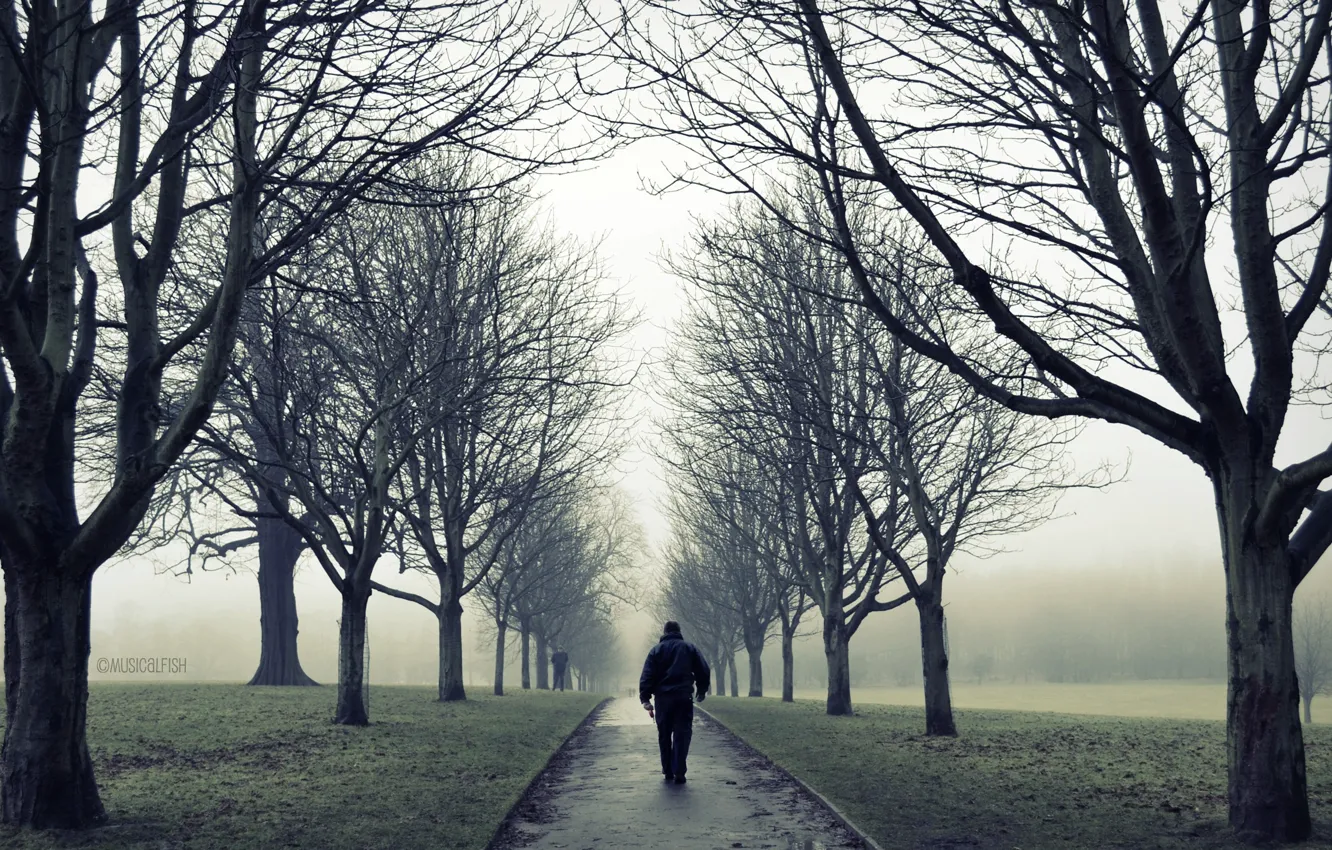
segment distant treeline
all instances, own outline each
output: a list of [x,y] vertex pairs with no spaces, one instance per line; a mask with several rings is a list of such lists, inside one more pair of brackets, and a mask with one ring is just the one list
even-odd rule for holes
[[[974,566],[950,577],[952,602],[947,606],[950,665],[954,683],[1023,682],[1083,683],[1141,679],[1224,679],[1226,675],[1224,600],[1221,571],[1197,556],[1186,559],[1117,569],[1087,567],[1007,569],[986,565]],[[906,608],[870,618],[850,646],[852,681],[858,687],[916,686],[922,681],[917,620]],[[798,689],[825,686],[821,644],[815,634],[796,643],[796,677]],[[1316,570],[1299,594],[1317,593],[1332,582]],[[774,646],[765,653],[765,664],[780,663]]]
[[[953,682],[1097,682],[1139,679],[1225,679],[1222,574],[1211,564],[1195,556],[1128,568],[1007,568],[1000,564],[973,565],[949,577],[952,600],[946,609]],[[244,681],[258,655],[258,637],[251,624],[258,612],[209,612],[205,606],[180,616],[147,619],[133,606],[106,617],[93,634],[93,657],[124,655],[188,657],[188,679]],[[375,598],[370,616],[371,680],[375,683],[428,684],[434,680],[436,635],[432,619],[409,608],[373,609],[394,601]],[[870,617],[850,645],[851,679],[856,687],[918,686],[921,679],[918,623],[912,612],[906,608]],[[332,683],[336,670],[336,610],[314,609],[302,613],[301,648],[303,661],[316,680]],[[826,667],[819,635],[812,634],[795,642],[795,688],[803,690],[824,688]],[[464,644],[474,685],[488,684],[492,634],[469,616]],[[629,679],[654,636],[655,620],[627,625],[624,646],[631,647],[622,678]],[[1320,593],[1332,585],[1332,570],[1315,570],[1299,594]],[[774,637],[764,651],[764,667],[774,676],[780,673],[780,653]],[[740,665],[740,692],[747,692],[746,670]]]

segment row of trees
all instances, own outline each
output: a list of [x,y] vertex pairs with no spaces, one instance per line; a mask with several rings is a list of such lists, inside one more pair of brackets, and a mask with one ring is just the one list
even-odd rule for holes
[[644,548],[643,531],[633,517],[631,505],[616,491],[598,501],[593,494],[571,491],[566,498],[548,500],[538,505],[505,543],[495,566],[481,578],[477,591],[495,629],[494,694],[504,694],[507,638],[510,629],[519,632],[521,688],[531,688],[530,672],[535,661],[538,688],[549,688],[550,655],[559,648],[567,652],[580,689],[592,689],[613,674],[618,661],[615,613],[617,606],[633,601],[634,572]]
[[[253,293],[242,316],[231,378],[174,486],[163,491],[149,538],[185,536],[205,564],[254,543],[259,549],[263,646],[257,684],[306,683],[296,656],[293,569],[302,551],[310,554],[341,595],[337,723],[368,723],[363,695],[366,607],[375,590],[423,606],[438,620],[439,700],[463,700],[462,600],[492,574],[521,583],[529,572],[550,583],[557,573],[581,584],[548,584],[546,597],[516,593],[511,603],[551,619],[580,599],[597,603],[606,572],[623,560],[625,515],[592,510],[559,561],[553,558],[514,566],[514,537],[558,504],[597,504],[597,478],[619,449],[613,426],[625,377],[606,349],[629,325],[616,301],[601,294],[595,258],[587,248],[537,227],[516,188],[476,188],[466,162],[417,162],[419,189],[356,206]],[[390,558],[402,573],[424,573],[436,590],[431,596],[396,587],[374,571]],[[207,523],[209,499],[225,504],[240,524]],[[606,533],[613,542],[595,551],[586,537]]]
[[[1204,680],[1224,683],[1226,668],[1225,636],[1217,622],[1224,603],[1219,594],[1185,598],[1152,592],[1164,587],[1186,592],[1190,586],[1218,584],[1221,577],[1199,572],[1201,564],[1188,557],[1162,559],[1160,568],[1130,562],[1092,571],[1070,557],[1070,562],[1058,567],[1002,567],[970,559],[949,577],[946,617],[950,679],[955,689],[959,683],[980,684],[1067,683],[1118,683],[1145,680]],[[851,643],[849,657],[853,695],[860,688],[920,688],[923,681],[918,618],[899,614],[868,617]],[[824,690],[827,673],[818,629],[800,634],[794,644],[795,691]],[[1302,610],[1316,610],[1317,589],[1305,586],[1296,602],[1298,651]],[[773,674],[781,668],[776,628],[762,658]],[[1300,666],[1300,686],[1330,681],[1328,676],[1307,675]],[[740,694],[745,692],[744,648],[738,639],[735,645],[740,655]]]
[[[5,735],[0,767],[0,813],[7,824],[82,828],[105,820],[85,738],[91,587],[95,570],[129,543],[151,513],[167,531],[231,510],[259,543],[267,652],[257,681],[296,676],[289,569],[301,551],[309,552],[343,597],[337,720],[365,723],[361,687],[365,608],[381,557],[437,579],[441,696],[458,695],[460,599],[522,521],[524,506],[569,487],[600,489],[595,471],[614,443],[596,421],[622,381],[599,354],[624,325],[622,310],[597,294],[591,253],[532,227],[517,189],[529,174],[605,152],[604,138],[571,132],[586,17],[533,3],[249,0],[80,3],[0,2],[0,415],[0,558],[5,580]],[[221,554],[239,540],[201,523],[189,531]]]
[[[680,328],[673,381],[676,415],[667,428],[676,483],[667,589],[671,606],[691,622],[725,665],[737,641],[749,654],[751,695],[761,695],[761,651],[774,624],[780,624],[784,660],[803,613],[812,606],[820,615],[828,675],[827,713],[851,713],[849,642],[869,615],[913,602],[918,615],[928,734],[956,735],[949,693],[943,590],[947,567],[957,551],[988,552],[999,536],[1030,528],[1047,515],[1051,496],[1076,483],[1060,460],[1069,433],[1036,423],[977,396],[944,368],[896,341],[871,315],[852,304],[853,283],[844,263],[829,247],[834,225],[819,210],[810,187],[794,186],[776,211],[744,202],[699,230],[687,258],[671,264],[695,292]],[[879,255],[880,273],[906,279],[936,273],[901,248]],[[957,333],[967,333],[968,316],[953,322]],[[791,692],[790,666],[785,663],[784,694]],[[881,244],[890,244],[894,233],[883,229]]]
[[[1093,418],[1130,427],[1193,460],[1212,483],[1226,581],[1228,794],[1231,825],[1246,839],[1301,840],[1311,833],[1291,624],[1293,592],[1332,543],[1332,449],[1322,444],[1278,460],[1278,448],[1292,403],[1329,403],[1319,356],[1327,351],[1328,280],[1332,262],[1332,185],[1326,165],[1332,133],[1332,3],[1310,0],[1124,4],[1116,0],[1016,5],[1000,0],[923,0],[909,4],[804,0],[762,2],[630,0],[607,53],[637,101],[627,126],[676,139],[694,154],[677,178],[747,195],[838,256],[854,283],[848,295],[893,338],[867,341],[889,361],[896,345],[945,368],[988,402],[1025,416],[1066,421]],[[936,274],[904,276],[878,259],[885,246],[875,211],[900,214],[903,242],[919,247]],[[813,187],[821,216],[797,218],[770,176],[789,170]],[[952,325],[958,316],[972,320],[965,334]]]
[[[431,166],[415,185],[428,188],[355,208],[285,271],[251,296],[229,382],[196,450],[159,498],[159,512],[142,529],[139,546],[184,537],[190,546],[185,571],[227,560],[252,545],[258,549],[262,641],[254,685],[314,684],[299,666],[293,573],[302,552],[311,554],[342,596],[338,722],[364,724],[364,622],[369,594],[376,591],[420,605],[438,620],[439,700],[463,699],[463,598],[477,590],[497,626],[497,693],[501,693],[506,621],[521,623],[524,647],[535,633],[539,658],[569,622],[606,624],[605,589],[612,573],[623,575],[633,556],[635,525],[622,501],[610,501],[596,479],[620,448],[613,434],[625,377],[605,350],[629,325],[630,317],[602,291],[592,250],[538,225],[521,193],[512,188],[477,188],[466,162]],[[438,590],[432,598],[373,577],[371,572],[386,556],[397,560],[399,573],[422,573]],[[208,499],[223,502],[238,523],[214,522]]]

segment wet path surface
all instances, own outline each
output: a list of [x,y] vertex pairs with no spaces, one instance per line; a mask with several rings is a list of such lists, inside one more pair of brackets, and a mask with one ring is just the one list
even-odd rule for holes
[[766,848],[810,850],[840,850],[865,846],[830,811],[765,759],[710,719],[696,712],[687,785],[663,782],[653,723],[633,699],[619,698],[602,707],[572,738],[533,787],[492,847],[584,850],[611,848]]

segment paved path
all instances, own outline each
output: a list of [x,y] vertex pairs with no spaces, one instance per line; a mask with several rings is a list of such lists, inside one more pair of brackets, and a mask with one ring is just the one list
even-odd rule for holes
[[618,698],[606,705],[572,738],[528,794],[493,847],[574,850],[608,850],[612,848],[706,850],[713,848],[776,848],[780,850],[839,850],[864,847],[822,804],[718,724],[696,713],[687,785],[666,784],[661,777],[655,730],[645,711],[632,699]]

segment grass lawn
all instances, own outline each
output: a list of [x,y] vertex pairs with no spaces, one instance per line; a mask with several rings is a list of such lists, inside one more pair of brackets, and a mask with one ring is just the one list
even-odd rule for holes
[[[1226,822],[1224,724],[1217,722],[981,710],[958,710],[958,739],[926,739],[921,710],[859,702],[855,717],[828,717],[820,700],[784,704],[772,699],[711,698],[702,706],[757,749],[825,795],[885,848],[967,848],[1037,850],[1041,848],[1227,848],[1243,846],[1231,840]],[[1301,847],[1332,848],[1332,727],[1316,726],[1305,731],[1311,806],[1319,838]]]
[[370,727],[342,728],[331,724],[335,695],[332,688],[250,688],[238,685],[92,684],[89,699],[89,743],[110,825],[87,833],[45,834],[0,827],[0,847],[34,850],[57,847],[132,848],[328,848],[484,848],[506,813],[559,744],[602,698],[593,694],[520,692],[500,698],[472,693],[465,703],[438,704],[434,688],[372,687]]
[[[1091,684],[1034,682],[1027,684],[952,682],[952,696],[955,707],[967,708],[1111,715],[1127,717],[1157,717],[1187,719],[1225,720],[1226,683],[1222,681],[1174,680],[1151,680]],[[920,685],[909,687],[853,688],[853,702],[923,707],[923,692]],[[1312,704],[1313,722],[1332,723],[1332,699],[1318,696]],[[827,695],[821,690],[798,690],[795,697],[822,700]]]

